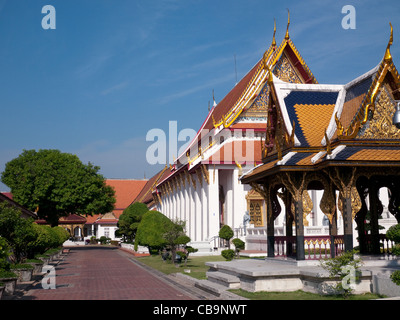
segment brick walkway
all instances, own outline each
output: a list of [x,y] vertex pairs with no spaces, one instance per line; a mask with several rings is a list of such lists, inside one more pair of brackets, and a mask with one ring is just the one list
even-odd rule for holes
[[32,288],[25,293],[23,299],[42,300],[191,300],[190,296],[177,288],[169,284],[164,280],[158,276],[152,274],[147,270],[131,261],[133,257],[129,254],[115,248],[94,247],[86,246],[87,247],[73,248],[56,267],[56,289],[43,289],[40,281],[36,283]]

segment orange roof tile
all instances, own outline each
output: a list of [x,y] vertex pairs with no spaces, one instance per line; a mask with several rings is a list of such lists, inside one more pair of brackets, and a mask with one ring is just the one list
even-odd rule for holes
[[360,150],[347,158],[347,160],[361,161],[381,161],[379,162],[388,161],[400,161],[400,150],[393,149],[389,150],[384,148],[366,148],[368,149],[364,149]]
[[118,218],[124,209],[128,207],[142,190],[146,184],[148,180],[135,180],[113,179],[107,179],[106,184],[113,187],[115,191],[115,195],[116,199],[115,208],[114,212]]
[[[322,139],[324,138],[325,132],[333,115],[333,111],[336,105],[332,104],[320,104],[316,105],[304,104],[296,104],[294,108],[301,128],[300,128],[309,146],[315,146],[320,147]],[[296,129],[296,135],[297,133],[297,127]]]
[[146,184],[141,191],[137,196],[132,202],[140,202],[146,204],[147,204],[151,203],[153,199],[152,190],[158,183],[158,182],[162,181],[171,173],[171,169],[169,167],[165,167],[164,169],[160,171],[148,180]]

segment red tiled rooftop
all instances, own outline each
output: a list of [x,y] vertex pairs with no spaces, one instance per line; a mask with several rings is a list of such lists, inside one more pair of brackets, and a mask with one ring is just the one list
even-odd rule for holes
[[142,190],[146,184],[148,180],[135,180],[113,179],[107,179],[106,184],[113,187],[115,191],[116,200],[114,213],[118,219],[121,213],[122,214],[123,210],[129,206]]

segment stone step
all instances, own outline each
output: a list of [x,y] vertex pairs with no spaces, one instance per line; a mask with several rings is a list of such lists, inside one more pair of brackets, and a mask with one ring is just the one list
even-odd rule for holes
[[227,289],[227,287],[223,285],[207,280],[198,280],[197,282],[196,280],[195,287],[196,287],[217,297],[219,297],[225,293]]
[[222,285],[228,288],[229,289],[239,289],[240,287],[240,280],[237,276],[218,271],[208,271],[206,274],[209,281],[213,282],[217,284]]

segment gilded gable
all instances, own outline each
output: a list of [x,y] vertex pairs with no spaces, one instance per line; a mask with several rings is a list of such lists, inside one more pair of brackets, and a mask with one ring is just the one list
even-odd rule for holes
[[396,109],[395,103],[392,98],[386,86],[383,85],[379,90],[375,105],[375,110],[371,119],[370,118],[360,130],[358,134],[357,139],[400,139],[400,130],[393,125],[392,120],[394,113]]
[[283,81],[291,83],[303,83],[303,82],[291,64],[289,60],[284,53],[282,55],[278,61],[274,69],[274,75]]

